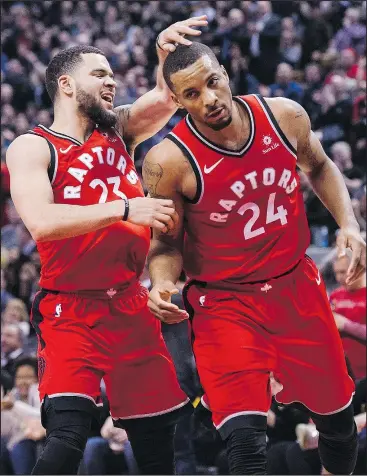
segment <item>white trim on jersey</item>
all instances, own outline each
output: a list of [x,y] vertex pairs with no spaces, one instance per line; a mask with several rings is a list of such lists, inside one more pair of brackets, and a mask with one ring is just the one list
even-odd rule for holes
[[210,148],[224,155],[228,156],[239,157],[243,155],[252,145],[255,134],[255,124],[253,114],[251,109],[249,105],[240,97],[236,96],[236,100],[240,101],[245,107],[248,113],[250,121],[250,135],[244,146],[241,150],[237,151],[232,151],[228,149],[223,149],[209,141],[197,130],[191,122],[191,119],[189,115],[186,116],[185,120],[192,133],[202,142]]
[[263,110],[263,111],[267,118],[269,123],[279,139],[283,145],[295,158],[297,161],[297,156],[288,146],[284,141],[280,134],[279,133],[273,122],[265,108],[258,96],[255,94],[250,95],[254,97],[255,97],[258,102]]

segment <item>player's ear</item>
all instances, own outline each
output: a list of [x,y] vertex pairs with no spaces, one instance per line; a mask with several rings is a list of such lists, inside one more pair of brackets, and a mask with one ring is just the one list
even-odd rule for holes
[[171,97],[173,101],[179,109],[184,109],[184,105],[183,107],[180,102],[176,96],[175,96],[172,92]]
[[229,83],[229,77],[227,72],[223,65],[221,65],[221,70],[228,83]]
[[64,92],[65,94],[69,96],[73,93],[74,81],[72,77],[68,75],[61,75],[58,79],[58,83],[60,90]]

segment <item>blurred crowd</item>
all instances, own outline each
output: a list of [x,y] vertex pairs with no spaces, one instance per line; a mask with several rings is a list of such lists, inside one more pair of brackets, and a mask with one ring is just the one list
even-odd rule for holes
[[[116,105],[131,103],[154,86],[156,67],[155,38],[160,31],[172,23],[194,15],[207,14],[209,23],[199,40],[211,47],[229,74],[233,94],[261,94],[268,97],[287,97],[302,104],[310,116],[313,129],[327,152],[344,176],[361,229],[366,231],[366,187],[365,164],[366,142],[366,1],[174,1],[66,1],[1,2],[1,179],[1,355],[2,419],[5,423],[1,440],[1,474],[29,474],[44,437],[40,419],[37,391],[36,339],[29,317],[32,299],[37,291],[40,268],[39,256],[32,238],[21,221],[10,198],[8,173],[5,163],[5,151],[13,139],[39,123],[50,126],[52,122],[52,107],[44,85],[45,70],[50,59],[61,49],[78,44],[95,45],[104,51],[114,71],[117,84]],[[345,272],[349,261],[337,260],[334,247],[338,227],[313,192],[305,176],[301,174],[301,183],[314,246],[331,250],[320,264],[325,278],[353,378],[359,383],[355,398],[355,411],[363,447],[366,441],[365,408],[366,282],[362,279],[353,290],[345,285]],[[269,460],[273,474],[320,474],[320,463],[316,456],[317,435],[306,413],[295,405],[285,408],[274,402],[268,420]],[[213,430],[195,422],[195,428],[182,427],[177,436],[179,474],[227,474],[224,446]],[[88,446],[81,470],[85,474],[134,474],[136,468],[126,434],[113,428],[107,414]],[[158,134],[138,147],[135,158],[139,172],[146,152],[166,135],[182,116],[179,111]],[[184,373],[179,363],[186,360],[176,356],[178,374],[181,381],[195,371],[193,358],[189,355]],[[201,391],[194,376],[188,390],[193,396]],[[169,350],[176,338],[166,329],[165,336]],[[287,466],[277,467],[276,461],[288,461]],[[307,466],[297,467],[305,458]],[[179,336],[188,335],[181,328]]]

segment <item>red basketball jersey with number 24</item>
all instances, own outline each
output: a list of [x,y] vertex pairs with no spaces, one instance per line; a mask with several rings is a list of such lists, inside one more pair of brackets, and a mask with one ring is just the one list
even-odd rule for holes
[[276,277],[290,270],[304,255],[311,240],[296,168],[297,160],[296,152],[279,127],[266,101],[257,94],[233,98],[248,112],[250,120],[250,134],[248,140],[241,150],[233,151],[222,148],[203,137],[196,128],[190,116],[186,116],[167,137],[181,149],[192,165],[197,181],[197,193],[193,200],[185,203],[185,241],[184,254],[185,269],[189,277],[205,281],[225,280],[234,283],[256,282]]
[[[139,276],[143,270],[150,239],[150,228],[121,221],[105,228],[79,236],[66,239],[37,243],[42,265],[40,283],[43,288],[69,292],[80,290],[103,290],[112,287],[121,287]],[[133,162],[122,139],[114,129],[95,128],[89,139],[83,144],[73,138],[50,130],[41,125],[34,128],[30,133],[36,134],[45,138],[49,144],[51,155],[49,175],[53,190],[55,203],[84,206],[107,202],[124,198],[144,197],[144,193]],[[120,210],[123,214],[123,204]]]

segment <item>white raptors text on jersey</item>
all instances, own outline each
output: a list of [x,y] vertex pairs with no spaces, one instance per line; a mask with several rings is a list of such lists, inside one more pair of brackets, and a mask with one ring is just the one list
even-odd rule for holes
[[[125,175],[127,164],[126,158],[122,155],[118,155],[113,147],[105,148],[97,146],[90,149],[93,154],[87,153],[83,153],[75,160],[80,162],[80,167],[75,167],[75,161],[73,161],[73,166],[68,167],[67,172],[82,184],[87,177],[89,171],[99,164],[103,165],[104,164],[116,168],[120,174]],[[81,190],[81,185],[71,186],[69,185],[64,187],[64,199],[75,199],[80,198]],[[130,172],[126,175],[126,179],[133,185],[138,182],[138,176],[134,170],[130,170]],[[89,185],[93,188],[100,184],[98,179],[93,179]],[[110,177],[115,181],[110,183],[117,183],[115,180],[118,177]]]
[[[294,191],[298,183],[296,178],[289,169],[283,169],[282,173],[277,176],[276,170],[271,167],[263,169],[262,173],[258,173],[257,171],[253,171],[244,175],[244,179],[235,181],[230,187],[228,196],[219,200],[218,205],[227,212],[231,212],[238,203],[240,199],[246,197],[246,188],[250,187],[250,190],[254,190],[260,187],[267,187],[275,184],[283,190],[288,195]],[[212,212],[209,219],[215,222],[226,223],[230,213],[222,213]],[[243,215],[246,210],[251,208],[252,205],[256,207],[256,204],[249,203],[238,208],[237,213]],[[287,214],[283,207],[283,216]]]

